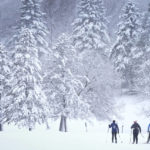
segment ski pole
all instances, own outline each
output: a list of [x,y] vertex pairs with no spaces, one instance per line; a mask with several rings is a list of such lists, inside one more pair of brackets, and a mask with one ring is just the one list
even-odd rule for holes
[[132,128],[131,130],[130,139],[129,145],[131,142],[132,132]]
[[109,125],[108,128],[107,133],[109,133]]
[[143,134],[141,133],[142,138],[145,138]]
[[106,143],[107,143],[109,131],[109,125],[108,127],[106,139]]
[[118,134],[119,137],[121,141],[122,144],[123,142],[121,138],[120,134]]
[[123,133],[124,125],[122,125],[122,135]]

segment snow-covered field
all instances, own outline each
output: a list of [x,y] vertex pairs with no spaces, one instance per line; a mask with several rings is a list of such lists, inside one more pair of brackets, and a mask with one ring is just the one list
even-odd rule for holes
[[[108,126],[109,122],[101,122],[93,121],[93,123],[88,123],[88,132],[85,131],[84,121],[68,121],[68,133],[62,133],[58,132],[59,121],[51,124],[51,127],[48,131],[45,126],[38,127],[30,133],[28,130],[22,129],[18,129],[17,127],[9,126],[4,126],[4,132],[0,132],[0,144],[1,150],[149,150],[150,146],[149,144],[144,144],[147,139],[147,135],[146,131],[149,120],[145,118],[142,114],[142,107],[146,104],[137,100],[133,97],[124,97],[120,99],[120,103],[124,103],[125,108],[121,110],[123,117],[124,118],[117,121],[119,125],[120,129],[120,137],[118,137],[118,144],[111,144],[111,135],[110,130],[108,134]],[[142,128],[142,134],[139,135],[139,145],[131,144],[132,139],[130,127],[134,120],[138,121]],[[124,133],[122,133],[121,128],[122,125],[124,125]]]
[[[46,131],[45,132],[37,131],[29,132],[25,131],[27,132],[16,132],[6,133],[4,132],[0,134],[0,141],[1,149],[4,150],[149,150],[150,145],[148,144],[143,144],[144,140],[139,135],[139,141],[140,141],[138,145],[134,145],[129,143],[130,141],[130,137],[128,134],[122,135],[123,134],[120,135],[121,139],[121,140],[119,138],[118,144],[111,144],[110,139],[110,135],[108,136],[99,132],[95,133],[62,133]],[[121,141],[122,139],[124,143],[121,143]]]

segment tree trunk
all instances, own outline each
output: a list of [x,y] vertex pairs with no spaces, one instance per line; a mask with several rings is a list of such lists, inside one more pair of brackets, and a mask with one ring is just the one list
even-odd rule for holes
[[1,123],[0,124],[0,131],[3,131],[3,127]]
[[29,131],[32,131],[32,129],[33,128],[29,127]]
[[61,117],[59,129],[60,132],[67,132],[67,117],[63,115],[61,115]]
[[50,128],[50,127],[47,121],[46,122],[46,127],[48,131]]
[[85,131],[88,132],[87,125],[86,121],[85,124]]

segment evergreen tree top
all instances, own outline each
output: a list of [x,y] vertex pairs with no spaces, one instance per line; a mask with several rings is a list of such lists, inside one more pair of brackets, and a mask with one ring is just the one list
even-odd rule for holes
[[[81,0],[78,5],[78,16],[86,18],[87,16],[87,18],[91,17],[91,18],[99,16],[99,17],[103,17],[105,14],[105,9],[103,3],[103,1],[101,0]],[[98,11],[99,13],[96,12]]]
[[117,35],[118,33],[118,38],[122,38],[123,39],[124,37],[124,41],[129,39],[132,38],[134,39],[138,37],[138,34],[136,33],[140,32],[140,27],[141,23],[139,21],[140,14],[134,3],[130,2],[128,2],[123,9],[122,14],[120,16],[120,23],[118,25],[118,30]]
[[135,17],[139,17],[139,11],[135,4],[133,2],[129,2],[124,6],[122,15],[119,17],[124,20],[125,19],[129,19],[130,17],[131,21],[134,21],[134,17],[133,19],[134,15]]
[[[45,15],[46,14],[42,12],[40,8],[41,2],[37,0],[22,0],[21,14],[20,18],[21,26],[31,27],[32,28],[38,26],[36,25],[41,25],[46,23],[45,22],[43,18]],[[38,24],[37,23],[38,21]]]
[[148,32],[150,29],[150,3],[148,9],[145,13],[144,12],[143,19],[142,28],[146,31],[144,32]]
[[73,43],[78,50],[82,52],[82,51],[90,49],[93,50],[98,50],[98,51],[103,49],[103,52],[101,53],[105,53],[104,50],[110,41],[109,37],[107,33],[107,26],[106,28],[107,21],[105,15],[105,11],[102,0],[81,0],[78,5],[78,10],[77,17],[74,21],[72,25],[73,25]]

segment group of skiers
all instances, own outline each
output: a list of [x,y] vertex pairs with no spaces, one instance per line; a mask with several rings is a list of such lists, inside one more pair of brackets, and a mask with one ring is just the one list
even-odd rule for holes
[[[133,134],[133,145],[134,143],[138,144],[138,136],[140,132],[141,134],[141,128],[139,124],[138,125],[137,121],[134,121],[133,125],[131,126],[131,130]],[[113,121],[109,126],[110,129],[111,127],[112,131],[112,143],[114,143],[114,139],[115,139],[115,143],[117,143],[117,132],[119,135],[119,128],[115,120],[113,120]],[[147,129],[148,135],[147,143],[149,143],[150,141],[150,123],[148,126],[148,131]]]

